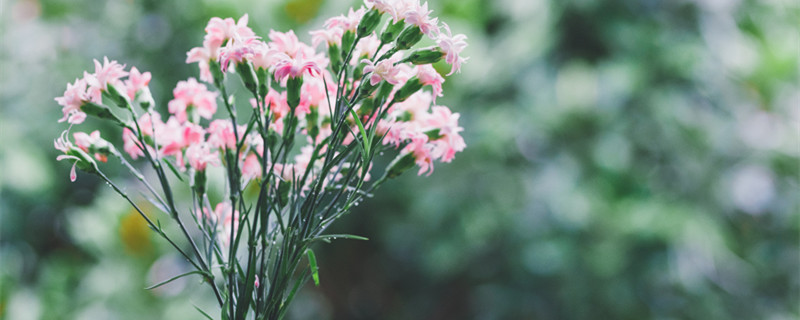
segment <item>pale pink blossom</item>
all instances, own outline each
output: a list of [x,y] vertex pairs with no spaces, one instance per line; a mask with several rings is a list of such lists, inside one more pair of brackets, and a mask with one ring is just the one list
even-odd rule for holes
[[226,72],[230,65],[244,62],[251,59],[255,52],[254,48],[261,42],[257,38],[241,39],[237,38],[229,41],[227,45],[219,51],[219,59],[222,72]]
[[75,161],[70,171],[70,181],[73,182],[77,180],[77,174],[76,170],[77,164],[81,159],[77,157],[68,154],[73,147],[71,143],[68,141],[67,136],[68,131],[63,131],[61,135],[54,142],[54,147],[65,154],[58,155],[56,159],[57,161],[66,160],[73,160]]
[[152,76],[150,72],[141,73],[136,67],[132,67],[129,74],[128,78],[125,83],[127,90],[128,97],[133,101],[136,97],[136,93],[148,87],[150,81]]
[[[85,78],[90,88],[90,94],[94,95],[106,90],[108,84],[115,85],[119,83],[121,78],[127,76],[128,72],[124,71],[125,65],[121,65],[114,60],[109,61],[105,56],[102,65],[98,60],[94,59],[95,73],[91,74],[85,74]],[[96,93],[91,92],[96,90]]]
[[83,79],[76,79],[74,83],[71,84],[67,83],[67,88],[63,96],[55,98],[55,101],[62,106],[63,117],[57,121],[62,122],[67,121],[71,124],[80,124],[85,120],[86,114],[81,111],[81,106],[86,102],[91,100],[87,92],[87,82]]
[[222,202],[217,204],[213,212],[208,212],[209,209],[203,208],[203,217],[218,229],[218,239],[226,246],[229,244],[232,233],[236,233],[238,231],[239,217],[239,211],[233,211],[229,202]]
[[[355,57],[365,57],[370,58],[376,55],[377,50],[380,45],[380,40],[374,33],[361,39],[356,45],[353,55]],[[385,49],[381,51],[386,51]]]
[[245,14],[236,22],[231,18],[222,19],[217,17],[211,18],[205,29],[207,34],[204,41],[204,45],[209,51],[210,56],[215,60],[217,57],[217,51],[224,43],[226,41],[237,37],[244,40],[256,37],[254,32],[247,26],[249,18],[247,14]]
[[188,163],[192,168],[198,171],[204,171],[209,164],[217,166],[221,165],[218,151],[212,151],[210,147],[207,143],[195,143],[197,144],[192,144],[187,147],[185,156]]
[[427,172],[428,177],[433,171],[433,159],[431,156],[431,149],[432,145],[428,143],[428,137],[424,134],[419,134],[412,138],[408,145],[404,148],[402,152],[407,153],[412,153],[415,159],[415,162],[420,168],[417,175],[420,175]]
[[248,60],[252,62],[255,69],[259,69],[259,68],[267,70],[271,68],[280,61],[287,56],[283,53],[279,51],[269,47],[266,42],[260,41],[252,46],[253,54]]
[[427,126],[431,128],[438,129],[438,133],[442,138],[433,141],[434,147],[432,151],[433,158],[439,158],[443,162],[451,162],[456,153],[461,151],[467,146],[460,134],[464,129],[457,124],[460,116],[458,113],[452,113],[449,108],[442,106],[434,106],[430,115],[424,121]]
[[371,72],[370,80],[370,84],[374,86],[374,85],[378,84],[381,80],[385,80],[389,83],[394,84],[398,84],[399,80],[396,78],[400,70],[395,67],[392,59],[387,59],[380,61],[377,65],[373,64],[371,60],[366,59],[362,59],[361,62],[366,64],[363,70],[365,75]]
[[[91,148],[96,148],[107,147],[109,146],[108,142],[101,138],[99,130],[94,130],[91,134],[87,134],[84,132],[76,132],[72,134],[75,140],[75,144],[82,150],[88,154]],[[100,153],[94,153],[94,157],[98,160],[103,162],[107,162],[107,155]]]
[[271,29],[269,36],[270,42],[268,43],[269,47],[285,54],[289,56],[289,58],[296,59],[300,58],[305,59],[311,59],[315,54],[314,49],[302,42],[300,42],[295,33],[291,30],[285,33],[279,32]]
[[[209,134],[207,141],[211,147],[218,148],[225,148],[233,150],[236,150],[237,139],[230,120],[217,119],[211,122],[207,131]],[[242,125],[237,128],[239,135],[243,134],[245,129]]]
[[209,83],[213,81],[213,76],[210,70],[210,60],[216,60],[216,56],[211,57],[211,53],[208,48],[204,47],[197,47],[190,50],[187,54],[186,64],[190,63],[197,62],[200,70],[200,78],[201,80]]
[[[377,10],[382,13],[389,13],[391,14],[395,12],[395,3],[398,1],[388,0],[364,0],[365,5],[368,9]],[[395,22],[397,21],[399,20],[395,20]]]
[[336,27],[331,28],[326,28],[318,30],[313,30],[308,33],[312,36],[312,47],[316,48],[320,43],[324,43],[328,46],[333,45],[341,46],[341,39],[343,35],[343,29]]
[[417,76],[420,82],[424,85],[430,85],[432,88],[433,97],[433,101],[435,104],[436,97],[442,96],[442,84],[445,80],[432,66],[428,64],[429,65],[421,65],[417,66]]
[[362,18],[367,11],[363,8],[354,11],[351,7],[347,15],[342,15],[330,18],[323,24],[327,28],[341,28],[342,30],[355,32]]
[[187,145],[185,142],[184,135],[185,129],[182,123],[181,123],[174,117],[170,117],[164,125],[157,129],[157,132],[155,138],[158,145],[162,146],[159,151],[160,155],[165,156],[176,156],[176,163],[183,164],[183,150]]
[[442,23],[446,33],[440,34],[437,40],[437,43],[440,49],[445,55],[445,61],[452,66],[451,70],[447,75],[451,75],[456,72],[460,72],[461,64],[469,59],[460,56],[461,51],[467,46],[466,36],[462,34],[458,34],[453,36],[449,27],[446,23]]
[[122,136],[123,140],[123,150],[130,155],[131,159],[136,159],[140,156],[145,156],[141,145],[138,141],[136,134],[128,128],[124,128]]
[[319,75],[323,72],[317,62],[310,60],[306,60],[302,58],[297,58],[291,59],[284,60],[278,63],[274,73],[274,76],[276,80],[280,81],[288,77],[296,78],[302,76],[306,72],[313,76],[315,75]]
[[427,2],[421,5],[417,2],[411,4],[406,10],[403,15],[405,16],[405,21],[410,24],[419,27],[421,32],[431,38],[435,38],[439,34],[438,23],[438,18],[433,18],[431,19],[429,15],[432,13],[432,10],[429,11]]
[[175,115],[180,123],[188,120],[187,111],[195,111],[201,117],[208,119],[212,118],[217,109],[216,100],[218,93],[209,91],[205,85],[199,83],[193,78],[189,78],[188,81],[180,81],[173,91],[174,99],[169,102],[168,107],[169,112]]
[[242,167],[242,177],[245,182],[252,180],[261,176],[261,165],[256,154],[251,153],[247,156],[243,162]]

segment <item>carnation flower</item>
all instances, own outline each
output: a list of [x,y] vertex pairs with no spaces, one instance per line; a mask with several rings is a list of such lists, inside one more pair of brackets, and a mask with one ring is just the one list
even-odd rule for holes
[[445,61],[450,64],[451,64],[452,68],[448,76],[460,71],[461,64],[469,58],[464,58],[460,56],[460,53],[467,45],[466,41],[467,37],[461,33],[453,36],[448,25],[443,23],[446,33],[441,33],[437,40],[437,44],[445,55]]

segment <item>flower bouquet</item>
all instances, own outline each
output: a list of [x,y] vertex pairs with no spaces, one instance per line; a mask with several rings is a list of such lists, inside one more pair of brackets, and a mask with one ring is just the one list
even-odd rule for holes
[[[155,233],[166,240],[192,267],[191,271],[163,281],[152,288],[189,275],[200,277],[216,297],[222,319],[282,319],[299,288],[310,279],[319,285],[318,268],[311,244],[339,238],[365,239],[354,235],[324,234],[328,227],[385,182],[418,165],[418,175],[431,174],[434,160],[449,162],[466,147],[458,124],[459,114],[436,104],[444,79],[431,65],[443,59],[450,67],[448,75],[458,72],[465,59],[459,55],[466,45],[464,34],[453,35],[447,25],[439,22],[419,0],[365,0],[365,6],[326,21],[323,29],[310,32],[312,46],[300,41],[294,32],[270,31],[265,40],[248,28],[248,17],[209,20],[202,46],[189,50],[186,62],[199,64],[199,81],[193,78],[178,83],[167,106],[166,121],[156,107],[148,86],[152,74],[111,60],[95,61],[95,70],[67,85],[64,95],[55,99],[62,107],[63,119],[69,126],[54,143],[63,154],[56,159],[73,162],[70,179],[76,181],[77,169],[100,177],[139,213]],[[108,160],[119,161],[144,189],[145,198],[164,213],[164,219],[177,225],[176,235],[163,230],[161,219],[145,213],[139,204],[101,170]],[[110,122],[121,129],[121,141],[103,139],[100,132],[69,132],[89,118]],[[399,149],[396,157],[374,177],[373,161],[391,149]],[[211,174],[223,175],[223,197],[208,192]],[[236,89],[252,98],[240,109],[232,93]],[[191,202],[177,200],[175,188],[183,188],[191,193]],[[424,48],[417,44],[426,36],[433,45]],[[140,171],[138,161],[150,166],[147,172]],[[207,312],[198,309],[205,317],[212,318]]]

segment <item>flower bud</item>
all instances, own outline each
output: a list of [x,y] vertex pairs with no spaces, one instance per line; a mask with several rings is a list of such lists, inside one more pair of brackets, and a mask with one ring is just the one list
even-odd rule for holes
[[418,26],[412,25],[402,31],[397,39],[396,43],[396,48],[399,50],[405,50],[410,48],[422,39],[423,34]]
[[209,68],[213,78],[214,83],[216,87],[221,87],[224,80],[224,74],[221,69],[219,62],[215,60],[211,60],[210,62],[209,60]]
[[236,64],[236,69],[240,76],[246,88],[253,93],[257,95],[259,86],[256,74],[251,64],[246,62],[241,62]]
[[153,98],[151,92],[148,87],[145,87],[136,92],[134,102],[137,104],[143,109],[147,111],[156,104],[155,103]]
[[310,113],[306,116],[306,120],[307,124],[306,124],[308,136],[315,140],[319,133],[320,132],[318,124],[317,124],[319,116],[318,108],[311,108]]
[[355,40],[355,35],[352,31],[348,30],[343,33],[343,34],[341,42],[342,46],[342,52],[341,56],[345,58],[350,49],[353,45]]
[[371,10],[365,14],[362,18],[357,28],[357,34],[359,38],[363,38],[371,33],[375,30],[381,19],[381,13],[377,10]]
[[335,44],[328,44],[328,52],[332,69],[334,73],[338,74],[341,68],[342,64],[342,58],[340,48]]
[[192,169],[193,173],[192,177],[192,181],[190,181],[192,187],[201,199],[206,193],[206,189],[207,179],[206,170],[196,170]]
[[397,177],[406,171],[414,166],[416,161],[412,152],[408,152],[399,154],[388,166],[386,172],[386,178],[393,178]]
[[280,181],[278,185],[278,203],[281,208],[287,205],[288,203],[288,198],[292,182],[288,181],[283,180],[285,181]]
[[404,101],[413,94],[422,88],[423,85],[416,76],[410,79],[395,93],[394,100],[396,102],[400,102]]
[[287,82],[287,102],[291,109],[293,110],[299,105],[301,93],[301,88],[303,83],[303,79],[302,75],[297,77],[288,77]]
[[256,70],[256,76],[258,80],[258,95],[262,97],[266,96],[269,91],[268,83],[269,79],[269,70],[262,68],[258,68],[258,70]]
[[390,43],[395,40],[402,30],[405,24],[402,20],[392,24],[391,19],[382,33],[380,37],[380,41],[384,43]]
[[443,58],[444,54],[436,48],[432,48],[428,49],[423,49],[417,50],[413,52],[406,58],[401,62],[410,62],[413,64],[418,65],[431,64],[437,62]]
[[103,96],[114,102],[118,107],[126,109],[131,107],[130,102],[128,96],[121,93],[115,85],[108,83],[106,86],[107,90],[103,90]]

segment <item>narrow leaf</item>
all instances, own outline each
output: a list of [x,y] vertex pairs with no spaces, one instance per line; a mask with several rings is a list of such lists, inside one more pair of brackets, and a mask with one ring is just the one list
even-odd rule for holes
[[145,288],[147,290],[155,289],[156,288],[166,284],[183,277],[186,276],[193,274],[203,274],[204,272],[196,270],[181,274],[164,281],[149,287]]
[[170,161],[166,160],[163,162],[166,163],[167,166],[180,181],[184,181],[179,172]]
[[311,249],[306,249],[306,253],[308,257],[309,263],[311,269],[312,277],[316,286],[319,286],[320,282],[319,281],[318,268],[316,259],[315,255]]
[[334,240],[339,238],[357,240],[368,241],[369,239],[365,237],[355,235],[347,234],[331,234],[327,235],[324,235],[313,238],[313,240],[320,240],[324,241],[329,242],[329,240]]
[[350,113],[354,118],[357,125],[362,136],[362,145],[364,149],[363,157],[366,159],[367,156],[370,152],[371,142],[370,144],[369,139],[365,129],[361,121],[357,115],[353,110],[354,109],[350,109]]
[[206,318],[210,320],[215,320],[212,317],[202,310],[197,306],[193,304],[193,307],[202,314]]

